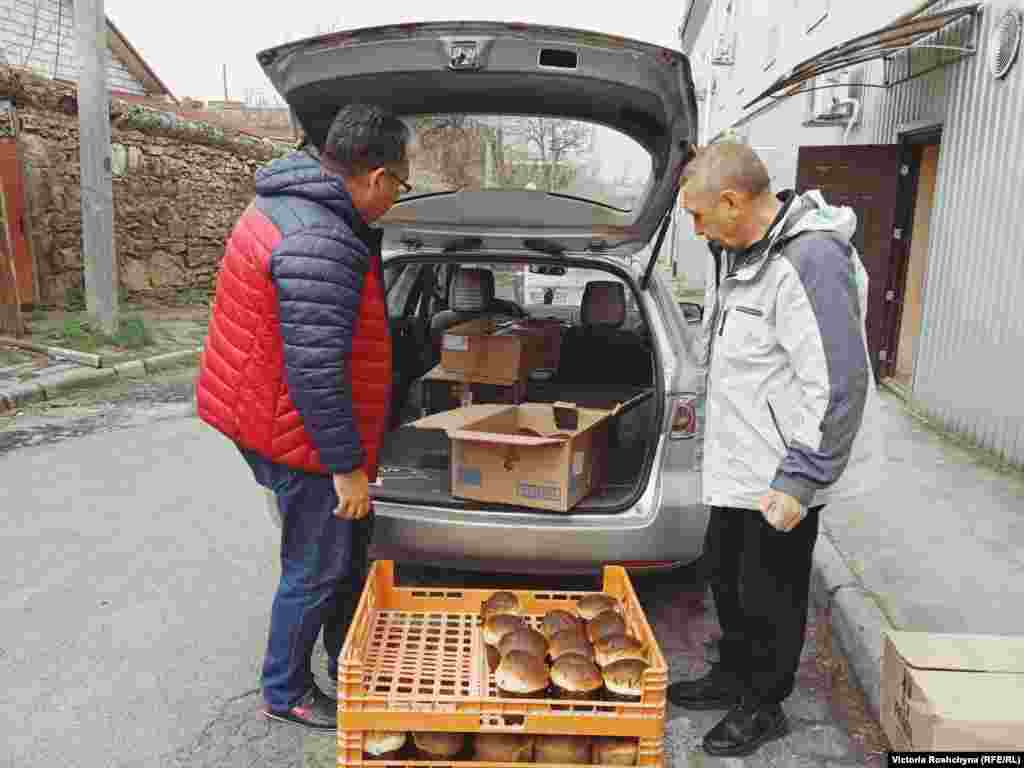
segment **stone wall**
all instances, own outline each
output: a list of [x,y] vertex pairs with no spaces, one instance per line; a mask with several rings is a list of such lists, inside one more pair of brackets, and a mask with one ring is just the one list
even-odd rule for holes
[[[115,217],[115,241],[121,285],[126,292],[168,296],[184,289],[210,290],[227,235],[252,195],[255,170],[286,149],[246,137],[233,136],[207,125],[183,122],[171,116],[113,100],[111,109],[112,177]],[[58,305],[82,286],[82,271],[78,117],[61,110],[61,99],[74,91],[54,82],[17,75],[13,84],[0,71],[0,95],[15,96],[19,121],[18,137],[24,162],[28,234],[35,261],[41,304]]]

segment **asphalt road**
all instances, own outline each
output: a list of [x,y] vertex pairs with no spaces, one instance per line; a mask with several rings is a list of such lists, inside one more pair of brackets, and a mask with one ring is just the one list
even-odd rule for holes
[[[272,768],[303,765],[329,765],[333,765],[332,740],[304,740],[300,731],[261,720],[258,681],[270,602],[277,576],[277,532],[268,521],[263,494],[232,447],[190,415],[191,374],[181,372],[101,391],[84,392],[0,418],[0,504],[6,523],[0,547],[0,670],[5,685],[5,706],[0,709],[0,766],[7,768],[245,767]],[[827,667],[817,655],[813,622],[798,691],[787,704],[795,733],[745,761],[714,761],[700,754],[699,738],[722,714],[670,711],[667,735],[670,765],[795,766],[833,768],[878,763],[878,755],[866,755],[832,705]],[[698,674],[706,668],[705,644],[715,630],[713,608],[699,585],[663,578],[640,583],[641,596],[676,678]],[[459,574],[411,569],[400,573],[404,580],[428,583],[463,580]]]

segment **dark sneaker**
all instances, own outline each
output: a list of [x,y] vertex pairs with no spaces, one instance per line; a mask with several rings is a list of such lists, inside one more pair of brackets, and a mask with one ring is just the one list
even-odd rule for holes
[[337,711],[336,704],[315,687],[296,705],[289,710],[283,711],[272,710],[268,708],[264,710],[264,716],[270,719],[317,731],[335,731],[337,727]]
[[733,677],[723,671],[719,665],[714,665],[709,673],[703,677],[692,681],[682,681],[671,684],[668,688],[667,696],[674,705],[691,710],[700,710],[731,709],[740,702],[740,691]]
[[329,678],[326,685],[322,686],[318,683],[315,684],[319,695],[331,700],[334,704],[338,699],[337,680]]
[[740,757],[750,755],[767,742],[784,737],[788,732],[788,721],[780,706],[777,704],[765,706],[741,705],[730,711],[703,739],[703,748],[707,754],[718,757]]

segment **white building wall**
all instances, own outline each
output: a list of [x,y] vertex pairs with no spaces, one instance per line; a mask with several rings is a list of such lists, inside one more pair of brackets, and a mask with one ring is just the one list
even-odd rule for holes
[[[1014,351],[1024,348],[1024,316],[1019,311],[1024,280],[1024,223],[1019,215],[1021,181],[1024,177],[1024,147],[1017,136],[1024,107],[1024,61],[1018,61],[1005,79],[996,81],[987,71],[988,46],[996,20],[1010,7],[1024,12],[1024,0],[990,0],[978,21],[978,54],[889,89],[853,89],[862,106],[860,122],[849,132],[848,143],[895,143],[903,130],[924,124],[943,125],[925,281],[922,328],[912,386],[914,400],[929,416],[1016,464],[1024,464],[1024,412],[1016,377],[1006,371]],[[698,83],[717,82],[717,94],[708,93],[700,104],[709,139],[725,129],[734,129],[764,156],[776,186],[791,186],[795,180],[798,147],[842,144],[844,128],[807,126],[809,94],[797,95],[751,114],[741,107],[794,65],[830,47],[888,24],[922,4],[900,0],[889,3],[831,1],[828,15],[816,30],[806,32],[807,8],[821,5],[821,0],[731,0],[735,4],[735,64],[731,67],[711,67],[707,62],[717,34],[712,22],[701,29],[692,58]],[[855,69],[855,77],[866,83],[882,83],[884,72],[880,61]],[[764,31],[778,23],[781,42],[778,61],[769,66],[766,45],[776,37]],[[715,0],[720,30],[727,0]],[[955,0],[928,9],[935,12],[963,4]],[[692,250],[695,260],[703,257],[695,246]]]
[[[0,52],[8,65],[30,68],[38,74],[51,78],[78,81],[78,65],[75,52],[74,9],[72,0],[0,0]],[[108,88],[138,95],[143,95],[145,91],[142,85],[113,54],[108,47],[106,54]]]
[[[788,71],[806,59],[859,35],[871,32],[918,8],[921,0],[906,0],[850,2],[846,0],[715,0],[697,39],[691,58],[695,71],[702,81],[717,80],[717,93],[710,97],[710,136],[751,114],[743,106]],[[732,47],[733,65],[712,66],[709,59],[715,50],[726,51]]]

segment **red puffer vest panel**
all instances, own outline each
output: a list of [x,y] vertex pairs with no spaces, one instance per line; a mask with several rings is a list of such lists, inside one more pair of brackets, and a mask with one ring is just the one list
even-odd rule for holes
[[[336,220],[332,213],[343,212],[347,194],[336,200],[339,185],[335,179],[327,193],[306,159],[299,159],[300,179],[288,178],[272,164],[262,186],[293,194],[297,185],[301,192],[295,201],[281,200],[269,205],[259,198],[244,212],[228,240],[218,278],[211,319],[196,386],[198,417],[243,447],[254,451],[271,461],[312,473],[348,472],[361,465],[372,481],[376,477],[379,449],[388,424],[392,370],[392,353],[378,247],[365,227],[349,226],[352,218]],[[351,332],[347,368],[338,368],[338,390],[317,386],[317,374],[333,376],[336,370],[322,362],[323,334],[332,335],[334,329],[310,318],[308,336],[288,339],[295,349],[288,358],[281,323],[282,307],[316,304],[324,295],[359,306],[346,307],[355,315],[351,326],[339,325],[337,333]],[[323,258],[314,238],[304,238],[312,217],[318,218],[313,227],[337,232],[341,224],[347,237],[358,237],[369,254],[361,275],[343,271],[345,267]],[[290,227],[297,236],[290,238],[292,265],[307,262],[315,265],[308,278],[300,272],[274,278],[273,254]],[[316,281],[329,269],[362,288],[346,299],[333,283]],[[343,417],[323,423],[307,423],[299,411],[321,418],[323,413],[339,413]],[[294,335],[297,315],[286,318]],[[310,284],[311,296],[295,295]],[[301,391],[291,393],[288,382],[297,383]],[[324,196],[333,204],[322,210]],[[296,172],[295,163],[284,171]],[[303,224],[288,227],[293,219]],[[349,381],[341,381],[345,370]]]

